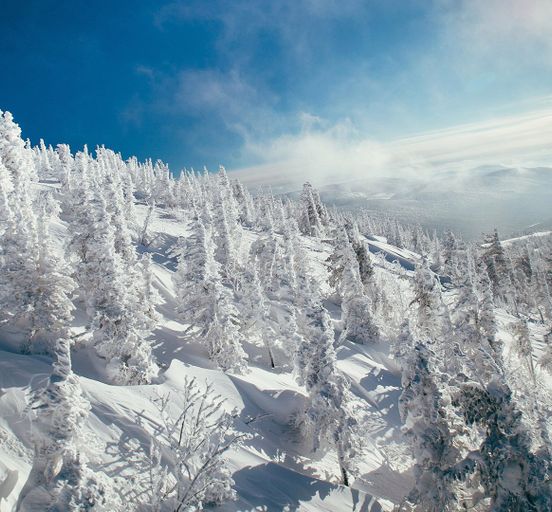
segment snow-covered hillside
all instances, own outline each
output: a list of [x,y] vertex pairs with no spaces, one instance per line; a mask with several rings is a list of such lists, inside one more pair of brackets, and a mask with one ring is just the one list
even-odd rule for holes
[[1,512],[52,510],[198,510],[210,505],[221,511],[270,511],[519,510],[548,510],[551,504],[552,366],[549,236],[545,235],[502,246],[496,235],[480,246],[467,246],[450,232],[443,241],[413,227],[327,210],[308,183],[298,201],[283,202],[269,195],[254,197],[222,169],[218,174],[184,174],[176,181],[161,163],[126,161],[101,147],[94,158],[85,151],[72,155],[66,146],[25,148],[9,115],[3,115],[0,124],[0,504]]
[[[165,249],[187,233],[185,220],[176,212],[169,214],[162,208],[157,208],[149,231],[153,241],[147,249],[153,256],[154,285],[162,297],[158,309],[162,315],[154,340],[156,357],[164,370],[155,382],[147,386],[112,386],[107,383],[102,361],[89,350],[81,349],[74,353],[73,367],[81,381],[86,398],[90,400],[92,408],[85,430],[83,447],[94,471],[102,471],[118,481],[125,495],[142,493],[139,480],[145,478],[140,465],[134,466],[130,461],[148,457],[148,439],[159,419],[152,401],[156,396],[171,393],[177,404],[186,377],[196,377],[200,383],[212,382],[216,392],[225,398],[228,411],[237,410],[236,429],[251,434],[251,438],[229,456],[239,499],[222,509],[231,510],[276,510],[349,511],[355,508],[369,510],[377,503],[386,511],[410,489],[409,459],[406,447],[398,460],[390,460],[385,447],[390,440],[400,443],[400,421],[397,409],[400,381],[395,365],[388,361],[389,347],[366,347],[346,341],[338,350],[339,368],[351,381],[353,389],[366,403],[369,415],[369,443],[361,465],[367,479],[350,490],[339,485],[338,465],[332,453],[315,460],[288,424],[305,403],[305,389],[297,385],[289,368],[279,367],[270,372],[265,355],[253,345],[250,352],[255,358],[244,375],[223,374],[209,359],[203,343],[187,340],[183,333],[187,326],[180,321],[176,312],[176,295],[173,282],[174,262]],[[7,342],[18,333],[5,329],[2,343],[2,395],[0,405],[3,474],[7,477],[9,471],[17,471],[16,482],[6,502],[7,510],[11,510],[31,468],[32,460],[32,419],[29,414],[26,396],[31,389],[43,385],[49,374],[50,361],[44,357],[18,354],[17,344]],[[332,249],[327,243],[313,250],[309,241],[304,240],[316,277],[322,282],[327,279],[324,261]],[[147,212],[145,206],[137,206],[137,215],[141,225]],[[61,223],[56,230],[61,239],[65,231]],[[252,242],[257,236],[250,231],[247,238]],[[74,332],[81,332],[84,326],[74,325]],[[179,414],[175,403],[174,413]]]

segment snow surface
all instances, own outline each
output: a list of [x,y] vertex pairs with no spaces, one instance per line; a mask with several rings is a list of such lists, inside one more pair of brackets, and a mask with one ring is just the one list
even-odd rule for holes
[[[162,319],[155,334],[155,353],[163,369],[157,381],[147,386],[115,386],[108,384],[104,372],[104,363],[88,348],[77,349],[74,354],[74,370],[80,376],[84,392],[92,407],[81,448],[89,459],[91,468],[112,478],[127,502],[143,492],[144,476],[143,455],[148,453],[150,433],[158,420],[152,398],[171,393],[173,414],[178,414],[179,399],[186,377],[196,377],[199,383],[210,382],[226,400],[227,411],[236,410],[235,426],[239,431],[251,434],[251,438],[229,456],[238,499],[219,508],[224,511],[297,511],[368,512],[391,511],[412,488],[411,459],[408,447],[401,437],[398,404],[400,392],[400,377],[387,345],[363,346],[347,343],[338,348],[338,366],[351,384],[352,391],[364,401],[369,420],[366,431],[367,446],[360,465],[362,475],[348,488],[338,484],[338,465],[334,454],[313,457],[308,447],[302,445],[288,422],[301,407],[306,395],[281,360],[275,371],[270,371],[258,348],[259,357],[250,357],[250,372],[244,375],[224,374],[208,359],[206,349],[198,342],[184,340],[185,325],[180,322],[175,312],[175,292],[172,280],[175,264],[170,251],[177,239],[187,234],[187,220],[157,208],[152,225],[154,240],[150,247],[138,247],[153,254],[154,283],[163,301],[158,307]],[[18,332],[4,329],[0,333],[0,511],[14,512],[18,496],[28,476],[32,462],[32,424],[26,399],[29,391],[43,384],[50,371],[50,361],[45,357],[17,354]],[[326,282],[327,273],[325,261],[329,253],[329,245],[319,241],[302,240],[319,283]],[[419,255],[391,246],[381,239],[368,240],[372,252],[384,252],[386,261],[397,261],[409,272]],[[62,223],[51,228],[61,250],[66,234],[65,227]],[[74,328],[75,334],[84,330],[84,314],[77,312]],[[392,278],[391,271],[377,266],[376,273]],[[146,207],[137,205],[140,223],[146,215]],[[507,325],[512,320],[504,312],[500,318],[501,325]],[[248,244],[255,239],[255,232],[246,232]],[[255,347],[245,347],[251,355],[255,354]],[[334,320],[339,318],[339,311],[333,311]]]

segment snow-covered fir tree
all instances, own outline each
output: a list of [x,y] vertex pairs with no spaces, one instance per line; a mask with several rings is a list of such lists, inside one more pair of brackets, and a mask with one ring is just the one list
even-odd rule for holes
[[335,247],[332,255],[328,258],[330,274],[330,283],[336,290],[341,299],[342,317],[342,340],[348,339],[357,343],[367,343],[377,341],[379,334],[378,330],[371,317],[372,308],[370,300],[366,294],[361,277],[358,259],[345,229],[340,226],[336,230]]
[[531,451],[529,434],[521,421],[521,415],[512,401],[512,392],[498,375],[486,387],[473,383],[466,383],[456,401],[469,424],[476,423],[484,428],[485,436],[477,454],[474,458],[483,488],[485,497],[490,499],[489,510],[503,512],[515,510],[540,511],[548,510],[552,505],[552,486],[550,478],[552,470],[552,464],[549,453],[540,456]]
[[26,255],[33,258],[36,266],[33,273],[29,278],[33,281],[34,287],[30,309],[27,315],[29,326],[29,334],[23,347],[24,351],[35,353],[47,353],[52,354],[59,339],[67,339],[71,336],[69,330],[73,315],[74,306],[71,297],[76,287],[76,283],[70,276],[70,268],[57,257],[49,232],[50,215],[44,203],[47,199],[43,197],[37,224],[37,241],[36,254]]
[[3,298],[3,314],[12,322],[25,317],[32,307],[34,283],[32,277],[36,275],[34,271],[37,258],[37,221],[32,199],[32,185],[36,180],[36,174],[31,153],[21,138],[21,131],[10,112],[0,112],[0,144],[1,182],[4,220],[2,230],[3,243],[0,249],[0,260],[1,270],[0,274],[1,294]]
[[297,417],[296,421],[301,428],[305,437],[311,441],[314,450],[327,449],[328,445],[336,450],[342,484],[350,486],[350,475],[356,473],[356,460],[362,444],[362,414],[357,411],[347,382],[337,369],[335,351],[333,347],[334,335],[328,312],[320,305],[314,304],[306,313],[310,337],[304,339],[299,347],[296,357],[296,372],[300,382],[304,384],[308,394],[307,405],[304,413]]
[[[108,361],[107,371],[111,380],[120,383],[148,383],[158,371],[152,352],[150,338],[156,319],[152,312],[152,306],[145,291],[146,284],[138,262],[122,209],[121,197],[113,191],[122,183],[102,178],[100,170],[86,151],[77,153],[75,158],[76,172],[80,179],[73,182],[72,188],[68,192],[70,199],[68,203],[72,215],[69,227],[72,237],[69,246],[70,254],[75,266],[74,276],[78,284],[89,316],[93,342],[99,355]],[[108,209],[108,200],[112,201],[112,208]],[[113,206],[118,201],[118,208]]]
[[454,476],[453,468],[458,464],[460,455],[453,443],[453,436],[446,419],[442,395],[436,382],[435,369],[433,362],[435,355],[424,343],[419,343],[413,349],[408,357],[403,360],[402,393],[399,402],[400,411],[404,424],[405,433],[411,444],[415,461],[414,473],[417,483],[407,498],[418,511],[439,512],[456,509],[457,498],[452,484]]
[[311,236],[321,236],[324,232],[325,227],[328,225],[329,218],[328,213],[321,201],[318,191],[307,181],[303,186],[303,188],[300,199],[299,228],[303,234]]
[[82,429],[90,411],[90,404],[84,397],[78,377],[72,372],[71,355],[71,343],[67,332],[62,333],[58,330],[55,345],[51,351],[54,359],[52,370],[45,387],[37,389],[32,398],[32,407],[36,413],[33,423],[34,461],[29,477],[20,495],[18,510],[29,512],[45,510],[85,511],[117,506],[118,497],[113,493],[105,479],[96,475],[88,468],[85,455],[79,450],[79,444],[83,442]]

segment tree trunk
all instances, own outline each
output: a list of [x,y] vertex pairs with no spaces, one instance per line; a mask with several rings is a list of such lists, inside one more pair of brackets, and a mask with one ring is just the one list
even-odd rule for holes
[[340,464],[340,469],[342,477],[342,484],[345,486],[349,487],[349,480],[347,472],[345,468]]
[[343,485],[349,487],[349,479],[347,471],[344,466],[343,459],[344,458],[340,444],[339,445],[339,441],[337,444],[337,451],[339,466],[341,474],[341,478],[342,482]]
[[268,355],[271,367],[273,369],[275,368],[275,364],[271,346],[269,341],[266,338],[264,334],[263,334],[262,338],[267,350]]
[[275,364],[274,359],[271,348],[269,344],[267,344],[267,348],[270,362],[271,368],[273,369],[275,368]]

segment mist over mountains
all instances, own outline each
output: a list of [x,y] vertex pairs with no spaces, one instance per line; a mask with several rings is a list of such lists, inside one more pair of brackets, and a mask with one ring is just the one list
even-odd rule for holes
[[552,208],[550,204],[550,191],[552,187],[552,169],[546,167],[524,168],[513,168],[502,166],[481,166],[463,172],[447,171],[434,174],[431,179],[407,177],[387,178],[354,182],[323,187],[320,193],[325,201],[340,207],[349,208],[363,207],[375,211],[384,211],[388,214],[406,220],[417,220],[426,227],[439,230],[450,229],[463,234],[468,239],[476,238],[483,232],[496,228],[507,235],[550,227],[552,219]]
[[[345,210],[363,208],[375,214],[395,217],[403,221],[418,222],[427,229],[441,231],[450,229],[462,235],[467,239],[476,239],[484,232],[492,231],[496,227],[505,237],[552,227],[552,208],[550,204],[550,192],[552,188],[552,168],[544,166],[520,167],[501,165],[480,165],[463,169],[453,168],[437,171],[415,173],[398,171],[396,176],[371,174],[367,177],[350,180],[335,180],[319,187],[321,196],[326,203]],[[296,182],[300,177],[283,176],[278,179],[271,175],[269,184],[274,192],[296,196],[300,193]],[[264,186],[259,175],[249,180],[246,174],[237,172],[246,184]]]

